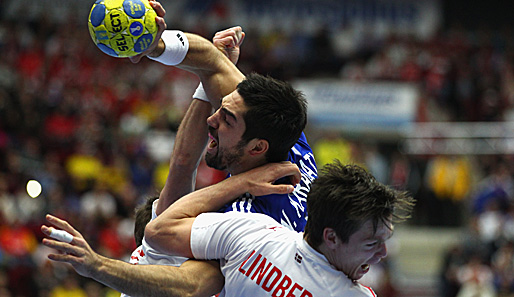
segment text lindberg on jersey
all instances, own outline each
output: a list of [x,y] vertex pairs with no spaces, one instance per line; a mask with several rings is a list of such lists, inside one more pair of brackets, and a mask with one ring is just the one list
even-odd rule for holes
[[[244,267],[248,260],[256,253],[254,249],[249,256],[241,265],[238,270],[240,272],[253,281],[263,289],[268,292],[270,292],[274,289],[272,296],[289,296],[310,297],[314,297],[308,290],[304,290],[304,287],[295,282],[286,274],[285,274],[277,267],[260,254],[248,264],[251,266],[248,268]],[[295,291],[301,292],[301,295],[296,295]]]

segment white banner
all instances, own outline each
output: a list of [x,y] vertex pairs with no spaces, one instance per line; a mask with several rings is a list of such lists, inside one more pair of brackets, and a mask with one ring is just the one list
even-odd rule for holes
[[343,82],[339,80],[298,80],[292,84],[304,93],[308,101],[309,125],[355,131],[362,131],[403,133],[410,128],[415,120],[419,96],[419,90],[415,85],[404,83],[363,83]]

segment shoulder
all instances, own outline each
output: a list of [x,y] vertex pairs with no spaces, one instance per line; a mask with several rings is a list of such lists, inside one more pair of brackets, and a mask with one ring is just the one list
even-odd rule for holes
[[303,156],[309,153],[312,153],[312,150],[310,146],[304,133],[302,132],[298,140],[297,141],[290,150],[290,159],[291,157],[292,156]]
[[356,282],[352,282],[352,285],[348,291],[347,297],[348,296],[355,297],[377,297],[376,293],[375,293],[371,287],[365,286],[361,284]]
[[317,167],[312,150],[308,143],[304,133],[302,132],[301,136],[295,144],[290,150],[288,157],[288,161],[297,164],[302,172],[302,173],[307,172],[314,173],[314,177],[316,177]]
[[251,226],[254,228],[267,228],[271,226],[280,225],[277,221],[267,215],[260,213],[246,213],[235,211],[230,211],[223,213],[217,213],[211,212],[207,213],[203,213],[196,217],[194,225],[196,227],[208,225],[215,225],[224,226],[228,228],[236,229],[240,227],[247,229]]

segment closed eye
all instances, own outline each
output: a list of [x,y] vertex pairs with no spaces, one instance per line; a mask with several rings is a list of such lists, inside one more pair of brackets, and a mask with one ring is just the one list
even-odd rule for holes
[[227,109],[223,107],[221,107],[221,114],[223,115],[222,118],[227,124],[227,125],[232,126],[231,122],[237,123],[237,119],[235,115],[230,111]]
[[376,242],[372,242],[365,245],[368,247],[372,247],[378,244],[378,241],[374,241]]

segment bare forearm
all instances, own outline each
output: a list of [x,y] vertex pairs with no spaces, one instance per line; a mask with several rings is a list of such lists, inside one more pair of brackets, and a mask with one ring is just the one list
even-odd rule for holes
[[[284,162],[280,163],[269,163],[245,172],[232,176],[217,184],[196,191],[178,200],[175,204],[165,211],[168,218],[173,219],[193,218],[204,212],[215,211],[236,198],[247,192],[257,196],[262,196],[274,193],[281,194],[286,194],[291,193],[294,189],[293,185],[299,182],[301,176],[297,166],[289,162]],[[285,176],[291,176],[292,184],[273,184],[276,180]]]
[[195,263],[182,265],[185,267],[178,267],[159,265],[133,265],[125,262],[104,257],[101,257],[102,266],[92,275],[92,278],[101,283],[118,291],[134,297],[141,296],[169,296],[173,297],[194,296],[211,296],[219,292],[223,284],[223,277],[216,266],[208,262],[195,261]]
[[177,281],[175,290],[168,290],[174,286],[168,281],[172,278],[172,274],[168,271],[172,267],[151,265],[133,265],[125,262],[104,257],[101,257],[102,266],[96,272],[92,274],[92,278],[101,283],[118,291],[134,297],[141,296],[183,296]]
[[196,170],[207,142],[207,133],[208,131],[206,121],[207,117],[211,114],[212,107],[209,103],[199,100],[193,100],[190,105],[179,127],[175,141],[173,151],[170,160],[170,167],[166,183],[160,195],[157,206],[156,213],[158,215],[179,198],[193,191],[195,179]]
[[226,204],[232,201],[246,192],[248,187],[246,181],[237,175],[224,180],[218,184],[198,190],[179,200],[173,205],[173,209],[166,210],[170,213],[174,213],[173,217],[177,217],[190,218],[198,216],[200,213],[212,211],[216,211]]

